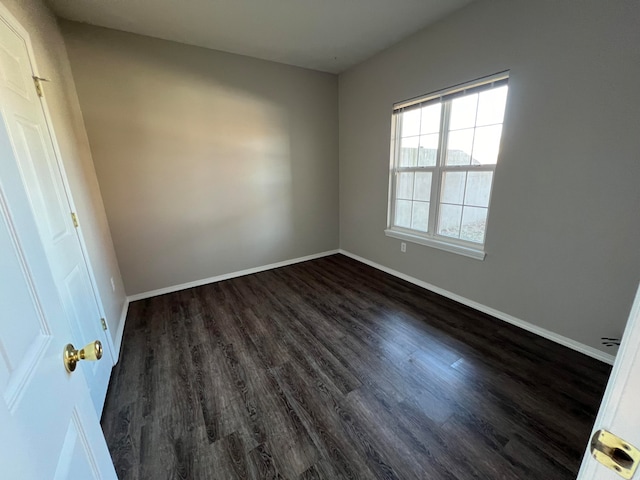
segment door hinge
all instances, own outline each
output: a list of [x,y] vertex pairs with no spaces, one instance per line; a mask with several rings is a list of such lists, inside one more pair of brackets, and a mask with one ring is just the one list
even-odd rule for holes
[[37,94],[41,99],[44,95],[44,94],[42,86],[42,82],[49,82],[50,80],[48,79],[36,76],[32,76],[33,79]]
[[592,454],[595,459],[606,467],[616,472],[622,477],[626,479],[632,479],[640,461],[640,451],[628,442],[605,430],[598,430],[592,437],[590,448]]
[[106,331],[108,329],[106,321],[104,318],[99,319],[101,320],[101,324],[104,331]]
[[76,213],[72,212],[71,211],[71,216],[74,227],[77,228],[79,227],[79,223],[78,218]]

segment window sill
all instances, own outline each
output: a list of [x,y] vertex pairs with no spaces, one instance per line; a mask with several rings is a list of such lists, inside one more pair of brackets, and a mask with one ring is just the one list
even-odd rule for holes
[[385,235],[387,236],[410,242],[432,247],[452,253],[458,254],[483,261],[486,255],[484,251],[461,245],[439,240],[433,238],[429,238],[389,229],[385,229]]

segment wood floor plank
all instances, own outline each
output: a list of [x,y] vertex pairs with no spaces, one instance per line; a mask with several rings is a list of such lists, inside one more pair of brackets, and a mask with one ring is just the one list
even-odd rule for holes
[[120,359],[113,372],[102,419],[103,429],[120,479],[428,479],[462,480],[480,478],[542,480],[574,479],[611,367],[339,254],[323,258],[135,302],[130,305]]
[[361,455],[357,448],[353,448],[352,442],[343,432],[344,428],[335,409],[336,404],[343,396],[341,391],[334,387],[332,383],[324,383],[313,377],[307,377],[297,364],[285,364],[278,372],[278,381],[290,399],[292,404],[303,420],[315,444],[323,458],[331,460],[335,476],[342,478],[370,478],[373,474],[365,464]]

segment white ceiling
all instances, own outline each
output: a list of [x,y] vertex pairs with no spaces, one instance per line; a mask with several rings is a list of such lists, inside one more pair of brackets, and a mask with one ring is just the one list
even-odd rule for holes
[[47,0],[55,13],[63,18],[130,32],[333,73],[338,73],[360,62],[466,4],[472,0]]

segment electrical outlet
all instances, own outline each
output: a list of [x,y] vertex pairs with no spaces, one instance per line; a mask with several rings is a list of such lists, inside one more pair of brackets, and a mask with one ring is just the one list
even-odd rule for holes
[[401,242],[400,248],[401,246],[401,251],[402,253],[406,253],[406,244],[405,242]]
[[116,287],[115,286],[114,278],[112,276],[110,280],[110,281],[113,293],[114,292],[115,292]]

